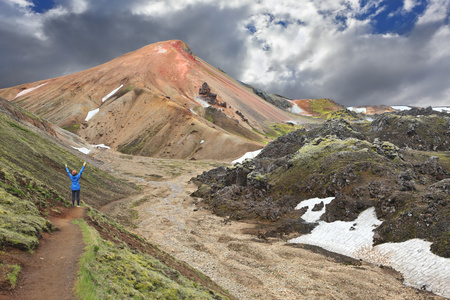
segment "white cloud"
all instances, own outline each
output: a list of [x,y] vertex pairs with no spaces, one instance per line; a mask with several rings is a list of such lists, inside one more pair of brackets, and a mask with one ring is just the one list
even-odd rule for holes
[[450,0],[429,0],[428,3],[428,7],[423,15],[419,18],[418,23],[419,24],[423,24],[436,22],[445,21],[449,14],[450,4]]
[[416,0],[404,0],[404,9],[407,11],[411,11],[417,4]]
[[33,6],[33,3],[31,1],[23,0],[5,0],[6,3],[12,6],[16,5],[22,9],[25,9]]

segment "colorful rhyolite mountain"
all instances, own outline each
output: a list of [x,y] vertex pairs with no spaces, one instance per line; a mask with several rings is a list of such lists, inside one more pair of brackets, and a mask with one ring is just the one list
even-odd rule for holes
[[21,85],[0,90],[0,96],[11,101],[61,127],[78,134],[91,144],[104,144],[125,153],[148,156],[205,159],[221,159],[226,160],[238,157],[244,153],[262,148],[269,138],[276,135],[272,125],[294,120],[297,124],[318,121],[283,110],[265,101],[249,88],[236,81],[223,72],[211,66],[193,54],[186,44],[177,40],[173,40],[149,45],[119,57],[109,62],[87,70],[61,77]]

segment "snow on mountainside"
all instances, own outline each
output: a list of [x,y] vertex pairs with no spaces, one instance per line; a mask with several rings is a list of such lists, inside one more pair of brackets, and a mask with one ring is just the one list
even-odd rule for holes
[[[412,106],[402,105],[394,105],[390,106],[382,105],[373,105],[371,106],[363,106],[351,107],[347,107],[348,110],[368,115],[381,114],[381,113],[397,111],[406,111],[410,110],[416,107]],[[450,106],[435,106],[437,107],[432,107],[433,110],[440,112],[450,112]]]
[[[180,41],[174,40],[149,45],[124,55],[102,65],[77,73],[0,90],[0,96],[15,103],[84,138],[91,144],[103,143],[124,153],[171,158],[234,159],[249,151],[253,151],[260,148],[272,137],[277,135],[272,126],[292,119],[298,124],[309,122],[321,122],[284,111],[260,98],[249,88],[239,83],[194,55],[187,45]],[[214,141],[214,143],[199,143],[203,140]]]

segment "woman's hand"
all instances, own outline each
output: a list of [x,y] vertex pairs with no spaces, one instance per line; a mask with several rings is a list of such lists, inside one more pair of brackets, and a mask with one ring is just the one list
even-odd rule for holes
[[86,162],[84,162],[83,165],[84,167],[86,164]]
[[66,162],[65,165],[66,169],[68,166]]

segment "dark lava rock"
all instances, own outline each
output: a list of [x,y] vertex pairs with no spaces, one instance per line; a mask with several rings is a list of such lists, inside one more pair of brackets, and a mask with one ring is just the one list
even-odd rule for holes
[[[304,200],[316,197],[336,197],[326,208],[322,220],[329,222],[340,220],[354,221],[361,212],[370,207],[375,207],[377,215],[384,222],[377,228],[375,242],[399,242],[414,238],[421,238],[431,241],[434,253],[448,257],[450,198],[450,156],[448,152],[431,153],[404,148],[405,144],[419,147],[414,141],[419,138],[424,149],[431,150],[444,148],[450,144],[444,133],[449,117],[432,114],[419,117],[407,115],[385,114],[368,126],[358,125],[340,119],[330,120],[321,125],[295,131],[281,137],[267,145],[256,158],[227,168],[221,167],[202,174],[192,179],[200,186],[194,195],[203,198],[216,214],[239,220],[245,219],[269,222],[273,226],[261,236],[281,235],[293,232],[305,233],[313,228],[302,221],[301,216],[304,212],[295,210],[296,205]],[[435,136],[443,138],[437,148],[431,146],[437,140]],[[324,203],[317,205],[314,210],[322,210]],[[370,125],[370,130],[362,131]]]
[[413,109],[410,111],[395,113],[386,113],[376,118],[371,124],[370,133],[371,138],[378,138],[384,141],[388,141],[400,147],[407,147],[418,150],[439,151],[450,151],[450,115],[446,113],[442,113],[436,112],[430,109]]

